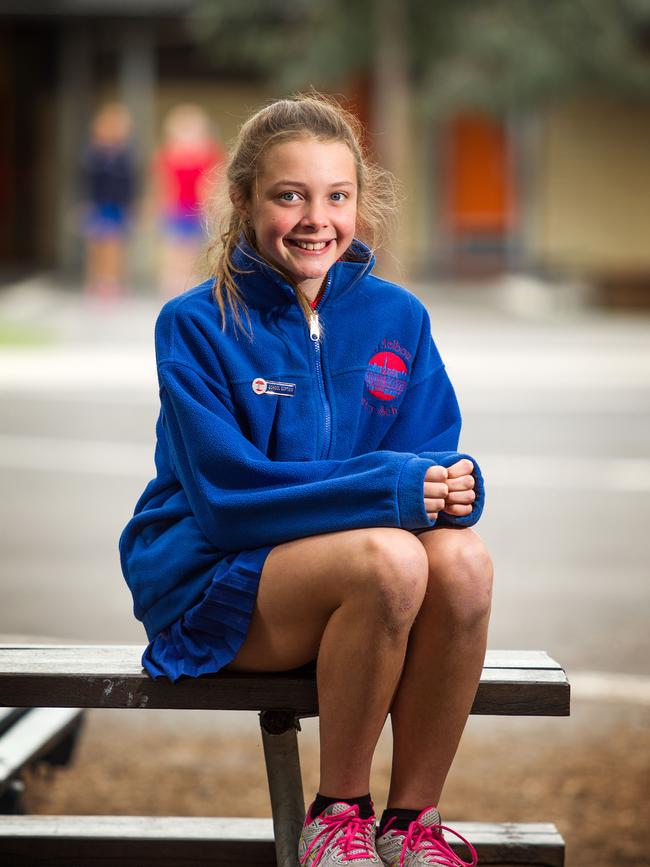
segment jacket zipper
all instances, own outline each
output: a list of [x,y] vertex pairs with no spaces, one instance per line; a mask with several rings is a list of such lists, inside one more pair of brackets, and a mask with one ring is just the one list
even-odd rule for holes
[[[320,458],[324,459],[329,452],[331,441],[331,407],[326,394],[322,364],[322,356],[320,343],[321,335],[318,307],[311,313],[309,323],[310,339],[314,348],[315,356],[315,362],[324,417],[324,435]],[[329,287],[329,277],[323,296],[324,297]]]

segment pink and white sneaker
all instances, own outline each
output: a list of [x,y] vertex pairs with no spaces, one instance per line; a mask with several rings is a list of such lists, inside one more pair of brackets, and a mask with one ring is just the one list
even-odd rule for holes
[[367,819],[360,818],[359,806],[338,802],[329,806],[318,816],[311,818],[311,806],[305,820],[299,842],[299,863],[308,867],[337,867],[351,863],[355,867],[367,867],[371,865],[378,867],[382,864],[375,848],[376,820],[374,815]]
[[[437,809],[432,806],[424,809],[415,820],[411,822],[407,831],[400,829],[391,829],[391,822],[387,823],[384,833],[376,839],[376,849],[385,867],[428,867],[428,865],[440,865],[440,867],[476,867],[478,862],[476,850],[468,841],[452,829],[442,825],[440,815]],[[461,859],[451,848],[443,836],[443,831],[447,831],[457,837],[468,847],[472,859],[469,863]]]

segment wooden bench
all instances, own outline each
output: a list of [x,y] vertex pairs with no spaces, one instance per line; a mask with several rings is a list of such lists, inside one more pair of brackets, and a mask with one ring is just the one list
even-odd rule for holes
[[71,708],[35,708],[1,707],[0,712],[0,814],[21,812],[22,785],[20,775],[24,769],[38,762],[43,762],[53,765],[67,764],[70,759],[82,721],[83,710]]
[[[273,821],[134,817],[57,817],[29,816],[0,818],[0,862],[15,865],[121,865],[194,867],[200,865],[274,865],[295,867],[296,843],[305,812],[297,743],[300,718],[318,714],[315,674],[312,667],[271,675],[221,673],[196,680],[187,679],[175,684],[150,678],[140,667],[141,648],[132,646],[43,646],[7,645],[0,647],[0,706],[23,706],[254,710],[259,712],[272,808]],[[568,716],[571,690],[562,667],[541,651],[489,651],[472,710],[475,714]],[[564,842],[552,825],[460,824],[459,831],[476,843],[483,864],[560,866],[564,863]]]

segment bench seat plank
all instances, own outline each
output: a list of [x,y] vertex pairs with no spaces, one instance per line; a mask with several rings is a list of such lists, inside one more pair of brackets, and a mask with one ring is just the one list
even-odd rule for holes
[[[224,672],[196,679],[184,679],[172,685],[165,679],[152,680],[140,666],[142,648],[138,646],[14,646],[0,646],[0,705],[23,706],[183,709],[258,710],[292,709],[299,717],[317,714],[317,698],[314,672],[310,670],[265,675]],[[569,714],[570,688],[564,671],[544,653],[537,651],[510,652],[499,651],[488,654],[472,712],[479,714],[564,716]]]
[[[144,647],[137,645],[57,645],[35,644],[0,644],[0,667],[1,671],[32,672],[35,666],[45,666],[46,670],[55,665],[58,671],[76,674],[89,673],[103,674],[120,672],[124,674],[138,673],[142,670],[140,662]],[[484,668],[513,669],[554,669],[561,670],[561,666],[544,651],[532,650],[487,650]]]
[[[62,863],[69,867],[104,867],[118,863],[123,867],[176,867],[219,867],[242,864],[270,867],[276,864],[271,819],[93,816],[11,816],[2,818],[0,825],[0,862],[23,867],[43,867]],[[479,854],[480,863],[495,865],[543,865],[547,867],[563,867],[564,843],[554,825],[545,823],[519,824],[460,823],[454,824],[458,832],[472,841]],[[465,847],[457,847],[450,838],[453,847],[462,854]]]
[[[152,681],[147,675],[115,676],[101,676],[58,674],[4,674],[0,672],[0,704],[31,706],[46,704],[50,707],[78,707],[240,710],[270,710],[293,709],[299,717],[317,714],[316,684],[313,676],[267,675],[227,675],[207,676],[197,680],[184,680],[172,685],[164,680]],[[569,688],[565,675],[560,672],[491,670],[484,670],[471,713],[478,714],[568,716]]]
[[0,737],[0,793],[2,793],[9,783],[23,768],[44,756],[78,725],[82,712],[79,708],[53,708],[35,708],[18,719],[11,728]]

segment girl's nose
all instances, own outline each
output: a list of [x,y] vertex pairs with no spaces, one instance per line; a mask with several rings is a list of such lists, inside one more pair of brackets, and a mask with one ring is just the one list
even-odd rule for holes
[[320,227],[327,224],[328,221],[325,210],[321,203],[313,201],[308,203],[302,218],[302,223],[307,226]]

